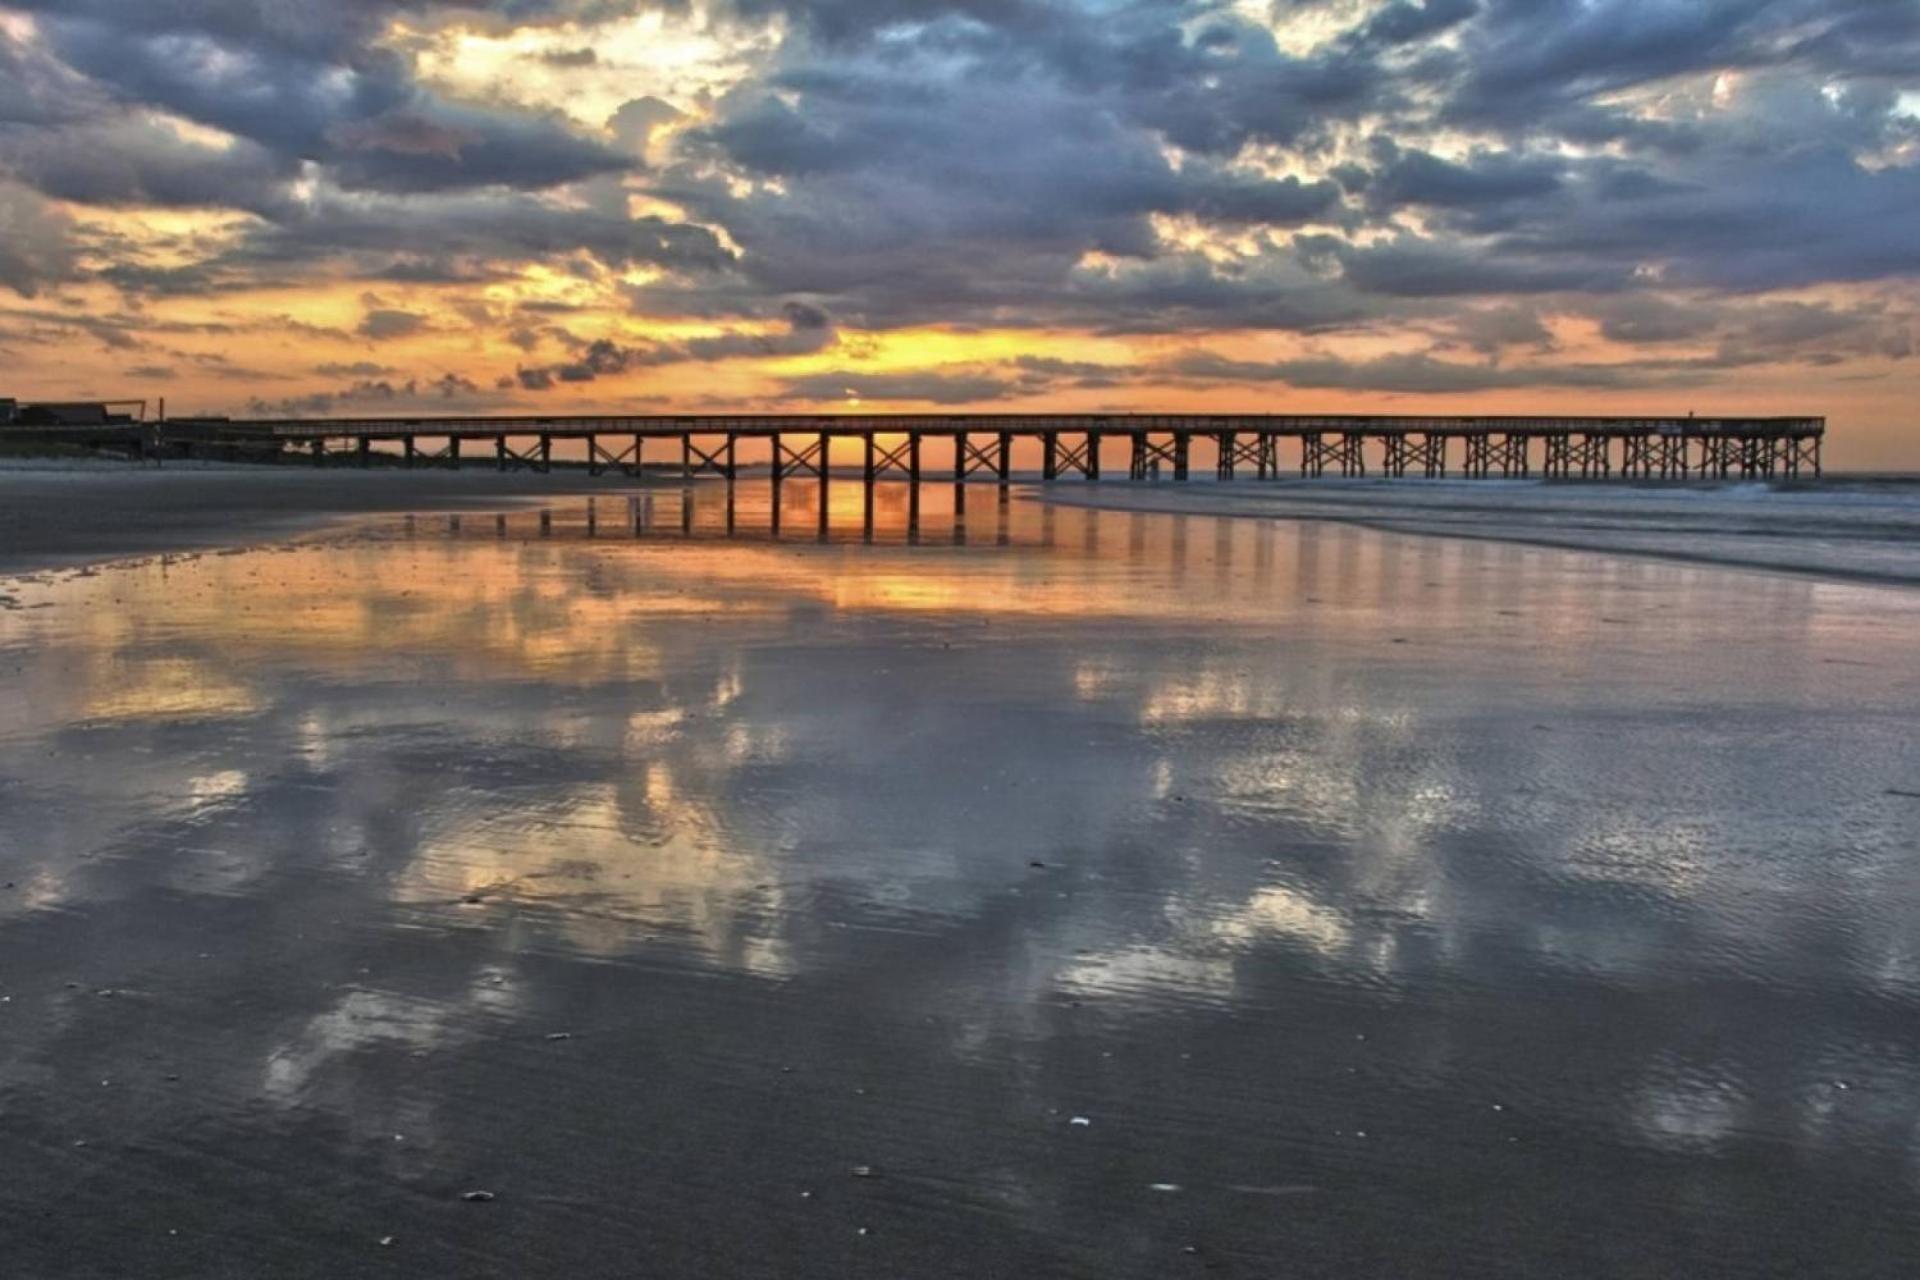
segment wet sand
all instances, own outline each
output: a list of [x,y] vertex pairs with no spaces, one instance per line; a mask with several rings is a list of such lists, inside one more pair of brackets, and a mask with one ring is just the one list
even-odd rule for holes
[[56,464],[0,463],[0,574],[268,540],[353,514],[498,507],[519,501],[607,491],[612,480],[561,471],[542,475],[481,470],[379,470],[173,464],[162,468],[116,463]]
[[869,534],[853,486],[836,486],[823,537],[809,486],[790,485],[776,539],[763,491],[742,489],[731,535],[715,489],[553,499],[547,508],[373,517],[253,548],[12,579],[0,637],[0,1255],[18,1276],[536,1276],[1909,1276],[1920,1251],[1920,598],[1906,590],[1326,524],[1070,509],[976,496],[957,522],[937,489],[910,530],[904,494],[885,490]]

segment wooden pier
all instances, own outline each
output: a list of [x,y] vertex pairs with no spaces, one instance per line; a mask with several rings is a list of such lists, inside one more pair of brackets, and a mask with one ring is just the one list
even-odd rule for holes
[[1125,448],[1128,480],[1190,479],[1200,451],[1218,479],[1343,476],[1668,480],[1818,477],[1826,419],[1798,417],[1710,418],[1159,414],[818,414],[814,415],[473,416],[257,420],[177,419],[154,425],[145,446],[164,456],[220,456],[329,465],[457,466],[488,462],[501,470],[554,468],[556,441],[572,442],[576,465],[599,475],[675,471],[683,478],[739,476],[745,467],[740,446],[751,441],[775,482],[797,475],[828,480],[835,444],[860,452],[862,480],[1012,482],[1015,445],[1037,446],[1041,479],[1102,481],[1110,455]]

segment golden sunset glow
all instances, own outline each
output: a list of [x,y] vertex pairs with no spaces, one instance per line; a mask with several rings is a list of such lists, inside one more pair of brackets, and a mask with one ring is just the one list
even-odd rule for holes
[[[1060,67],[955,50],[958,33],[995,34],[972,16],[901,23],[698,6],[552,4],[515,19],[483,7],[385,2],[341,21],[226,28],[194,8],[136,23],[24,0],[0,9],[21,92],[48,124],[0,124],[0,225],[15,228],[0,264],[0,338],[11,394],[52,399],[140,397],[177,415],[780,409],[941,409],[1732,413],[1828,415],[1831,463],[1886,468],[1920,459],[1910,415],[1920,247],[1891,211],[1914,207],[1920,87],[1881,72],[1705,56],[1679,70],[1623,65],[1538,89],[1560,110],[1595,113],[1586,126],[1539,130],[1472,97],[1497,19],[1373,1],[1100,17],[1070,28],[1096,65],[1170,26],[1189,66],[1132,94]],[[116,102],[115,74],[163,48],[195,50],[205,91],[157,75],[142,99]],[[1339,58],[1381,78],[1317,97],[1288,95]],[[1771,37],[1815,41],[1817,24]]]

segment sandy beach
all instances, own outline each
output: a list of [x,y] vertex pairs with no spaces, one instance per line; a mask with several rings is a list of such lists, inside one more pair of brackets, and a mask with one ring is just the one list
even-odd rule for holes
[[495,507],[577,492],[606,492],[606,481],[563,472],[537,476],[480,469],[397,471],[320,470],[175,463],[163,468],[112,462],[43,464],[16,460],[0,466],[0,574],[226,546],[293,533],[345,516],[397,511]]
[[613,479],[287,472],[0,475],[0,1187],[0,1254],[17,1276],[1904,1276],[1920,1241],[1914,1099],[1920,1096],[1920,594],[1799,562],[1759,572],[1604,540],[1573,550],[1521,532],[1382,528],[1382,517],[1218,507],[1219,495],[1115,488],[1106,510],[932,486],[913,525],[900,490],[881,491],[869,525],[857,484],[785,487],[777,526],[765,485],[636,488]]

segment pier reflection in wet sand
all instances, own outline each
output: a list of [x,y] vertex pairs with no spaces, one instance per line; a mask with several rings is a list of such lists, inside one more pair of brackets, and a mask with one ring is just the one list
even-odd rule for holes
[[1313,524],[1072,510],[952,488],[788,484],[651,489],[511,511],[371,520],[301,542],[16,582],[0,643],[0,1239],[19,1274],[1096,1275],[1903,1274],[1920,1222],[1920,885],[1915,597],[1893,590]]

